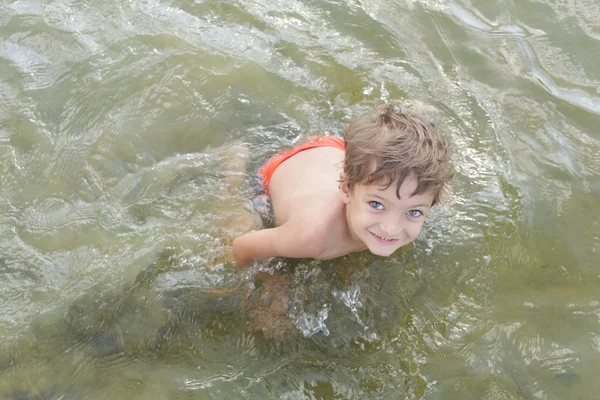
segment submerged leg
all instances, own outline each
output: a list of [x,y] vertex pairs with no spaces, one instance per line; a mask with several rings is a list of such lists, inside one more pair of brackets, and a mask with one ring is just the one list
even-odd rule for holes
[[221,156],[223,157],[225,164],[226,176],[225,180],[227,184],[228,190],[231,195],[235,194],[246,175],[247,164],[249,157],[249,150],[246,144],[240,142],[236,142],[221,149]]
[[250,153],[247,144],[240,142],[234,142],[214,150],[222,159],[225,176],[226,192],[222,193],[215,211],[218,215],[215,221],[218,236],[222,238],[226,247],[223,252],[215,261],[218,264],[234,263],[231,247],[234,238],[251,230],[260,228],[262,224],[261,216],[254,212],[239,189],[241,184],[247,176],[246,171]]

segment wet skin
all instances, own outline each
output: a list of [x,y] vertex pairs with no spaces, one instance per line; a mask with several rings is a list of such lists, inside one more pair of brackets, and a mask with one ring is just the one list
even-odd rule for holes
[[388,256],[401,247],[414,241],[422,229],[423,224],[430,210],[433,199],[433,194],[429,192],[414,194],[418,183],[415,175],[409,175],[402,184],[397,194],[395,181],[386,188],[384,185],[372,184],[368,185],[358,184],[351,189],[345,184],[340,188],[342,192],[342,200],[346,205],[346,217],[348,228],[352,238],[374,254],[382,256]]

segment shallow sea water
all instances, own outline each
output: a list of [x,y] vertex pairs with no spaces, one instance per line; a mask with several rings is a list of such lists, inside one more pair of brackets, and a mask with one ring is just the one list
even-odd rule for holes
[[[596,1],[305,0],[89,1],[9,1],[0,5],[0,399],[593,399],[600,391],[595,372],[600,366],[600,133],[600,8]],[[327,262],[274,260],[242,274],[224,260],[240,211],[252,206],[250,177],[234,195],[227,191],[226,179],[236,174],[227,169],[221,146],[237,141],[247,142],[252,154],[247,176],[261,160],[310,131],[341,135],[349,120],[381,102],[413,99],[436,108],[435,123],[453,142],[456,177],[451,198],[434,212],[420,238],[388,260],[362,253]],[[265,283],[251,277],[258,270],[279,270],[279,278]]]

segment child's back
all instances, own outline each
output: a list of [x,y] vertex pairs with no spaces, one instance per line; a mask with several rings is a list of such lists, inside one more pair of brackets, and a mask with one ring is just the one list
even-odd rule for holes
[[321,147],[306,150],[296,154],[280,165],[273,173],[269,187],[270,196],[277,225],[283,224],[290,218],[307,218],[314,219],[321,218],[325,207],[331,207],[332,200],[338,200],[341,207],[342,203],[339,199],[338,180],[343,167],[344,151],[338,148],[330,147]]

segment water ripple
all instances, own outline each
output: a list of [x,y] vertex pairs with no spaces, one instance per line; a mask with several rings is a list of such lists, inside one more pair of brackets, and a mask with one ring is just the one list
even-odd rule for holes
[[[422,0],[283,1],[279,0],[86,2],[67,0],[41,2],[33,0],[0,5],[0,240],[0,296],[4,311],[0,319],[0,398],[66,397],[215,398],[588,398],[600,390],[593,374],[599,350],[596,253],[600,247],[596,209],[600,160],[597,54],[597,7],[591,0],[506,2]],[[252,191],[250,181],[243,183],[243,196],[231,196],[223,180],[245,174],[228,170],[223,145],[235,140],[247,141],[251,154],[249,173],[271,153],[294,144],[309,130],[342,135],[348,120],[380,101],[419,98],[439,110],[434,123],[452,139],[456,177],[450,200],[431,215],[421,238],[386,260],[363,254],[326,262],[277,260],[256,270],[278,270],[277,280],[264,282],[236,272],[228,251],[231,238],[246,228],[238,221]]]

